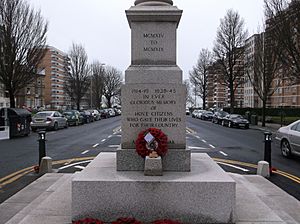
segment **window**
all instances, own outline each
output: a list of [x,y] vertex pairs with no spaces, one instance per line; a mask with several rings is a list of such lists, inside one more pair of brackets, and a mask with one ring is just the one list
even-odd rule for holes
[[[291,130],[298,131],[300,131],[300,130],[297,130],[300,128],[300,125],[297,125],[300,123],[298,123],[294,125],[291,127]],[[299,126],[299,128],[297,127]]]

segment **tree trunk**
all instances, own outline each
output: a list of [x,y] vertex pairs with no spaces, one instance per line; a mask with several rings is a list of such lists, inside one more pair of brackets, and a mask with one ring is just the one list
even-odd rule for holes
[[15,102],[15,97],[13,91],[9,90],[10,105],[10,108],[15,108],[16,107]]
[[234,91],[233,84],[230,84],[230,112],[231,114],[235,112],[234,111],[235,105],[234,106],[235,100]]
[[262,113],[262,127],[265,127],[265,123],[266,111],[266,100],[263,100]]
[[80,100],[77,100],[76,104],[78,112],[80,109]]
[[203,97],[203,110],[206,110],[206,97]]
[[110,108],[111,108],[111,97],[110,96],[106,96],[107,102],[107,107]]

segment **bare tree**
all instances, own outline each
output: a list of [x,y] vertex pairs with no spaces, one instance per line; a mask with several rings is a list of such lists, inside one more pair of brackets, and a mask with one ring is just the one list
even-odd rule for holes
[[196,89],[195,90],[197,94],[198,95],[202,98],[203,104],[203,108],[205,111],[208,92],[208,76],[209,66],[211,65],[212,61],[212,53],[207,49],[202,49],[200,52],[199,57],[197,63],[189,73],[190,79]]
[[189,80],[185,80],[184,83],[184,84],[186,88],[186,106],[190,105],[188,104],[192,104],[194,103],[193,99],[191,95],[191,91],[190,84]]
[[91,74],[92,72],[91,81],[91,87],[90,85],[92,97],[91,103],[91,107],[95,106],[98,109],[102,108],[101,107],[102,98],[104,90],[105,69],[103,66],[105,64],[98,62],[100,61],[95,61],[97,62],[92,63],[91,68]]
[[279,56],[281,61],[286,68],[289,73],[289,77],[292,83],[300,83],[300,44],[299,46],[300,38],[300,0],[264,0],[265,5],[266,27],[266,31],[272,38],[271,40],[274,48]]
[[122,72],[113,67],[106,67],[105,73],[104,86],[104,95],[107,101],[107,105],[109,109],[110,108],[112,107],[112,101],[113,97],[119,96],[121,92],[122,76]]
[[46,43],[47,23],[42,17],[40,11],[36,12],[29,6],[29,4],[21,0],[0,0],[0,49],[1,53],[0,58],[0,82],[4,84],[6,90],[8,91],[10,100],[10,106],[14,108],[15,106],[15,95],[33,81],[36,77],[36,71],[37,67],[45,53],[44,48]]
[[262,126],[264,127],[265,125],[266,107],[268,99],[272,96],[281,84],[281,73],[278,72],[281,67],[281,63],[279,61],[279,57],[274,47],[268,44],[268,39],[265,35],[265,33],[257,34],[254,38],[255,45],[254,50],[254,55],[253,59],[249,58],[245,58],[245,72],[247,75],[248,79],[251,83],[255,92],[262,101]]
[[83,46],[78,44],[73,43],[73,44],[69,53],[70,61],[70,71],[66,79],[65,86],[65,91],[76,104],[77,110],[80,110],[80,104],[84,96],[85,96],[90,85],[90,81],[88,61],[88,57],[85,50]]
[[242,48],[247,36],[247,32],[244,28],[244,21],[237,12],[230,9],[225,16],[221,21],[217,31],[217,35],[213,49],[216,61],[220,66],[222,72],[222,76],[219,80],[227,85],[230,91],[230,109],[232,113],[235,105],[235,91],[237,87],[241,85],[243,81],[243,73],[241,64],[243,64],[243,57],[244,53]]

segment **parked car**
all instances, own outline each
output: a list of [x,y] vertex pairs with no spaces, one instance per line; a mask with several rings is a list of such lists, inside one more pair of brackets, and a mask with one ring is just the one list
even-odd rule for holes
[[201,115],[200,119],[204,120],[211,121],[213,117],[213,113],[210,111],[204,111]]
[[79,111],[75,110],[71,110],[63,112],[63,114],[67,119],[68,125],[73,125],[77,126],[81,124],[84,124],[84,119],[82,115],[81,115]]
[[108,110],[110,117],[112,117],[116,116],[115,111],[111,108],[106,109]]
[[102,119],[106,119],[110,117],[109,112],[107,109],[101,109],[103,110],[99,110],[100,115]]
[[98,110],[94,109],[95,110],[89,110],[92,114],[94,118],[94,121],[97,121],[101,119],[101,118],[100,114]]
[[90,111],[84,110],[86,111],[81,111],[80,114],[82,115],[84,122],[85,124],[86,122],[86,124],[94,121],[94,117]]
[[279,128],[276,134],[275,141],[276,143],[280,145],[281,152],[284,157],[290,157],[294,154],[299,156],[300,154],[300,120],[298,120],[287,126]]
[[200,110],[194,110],[192,113],[192,118],[196,118],[197,112],[198,114]]
[[239,128],[240,127],[245,127],[243,128],[248,129],[249,127],[249,121],[242,116],[243,115],[235,114],[230,114],[226,116],[225,116],[222,121],[222,125],[225,126],[231,127],[235,127]]
[[225,117],[229,114],[228,113],[224,111],[217,111],[219,112],[215,112],[214,116],[213,114],[212,122],[218,124],[222,124],[222,122],[224,118]]
[[188,109],[186,109],[186,115],[190,115],[190,110]]
[[60,128],[66,128],[68,127],[68,123],[66,118],[60,113],[56,111],[42,111],[44,112],[39,112],[35,115],[33,116],[31,124],[31,130],[34,131],[35,131],[39,129],[50,129],[57,130]]

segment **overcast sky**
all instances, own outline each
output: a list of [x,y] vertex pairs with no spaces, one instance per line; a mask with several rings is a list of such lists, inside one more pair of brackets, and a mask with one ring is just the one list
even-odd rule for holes
[[[124,72],[130,64],[130,31],[124,11],[134,4],[134,0],[27,0],[37,9],[41,9],[43,16],[49,21],[48,44],[57,48],[63,51],[68,52],[73,42],[82,44],[85,48],[88,54],[90,62],[97,60],[107,65],[111,65]],[[188,78],[188,72],[196,62],[201,48],[207,48],[212,49],[217,29],[220,23],[220,18],[224,17],[227,10],[231,8],[238,11],[245,22],[250,35],[256,32],[259,25],[263,20],[263,0],[173,0],[174,4],[184,11],[177,33],[178,37],[177,50],[177,64],[183,69],[185,78]]]

